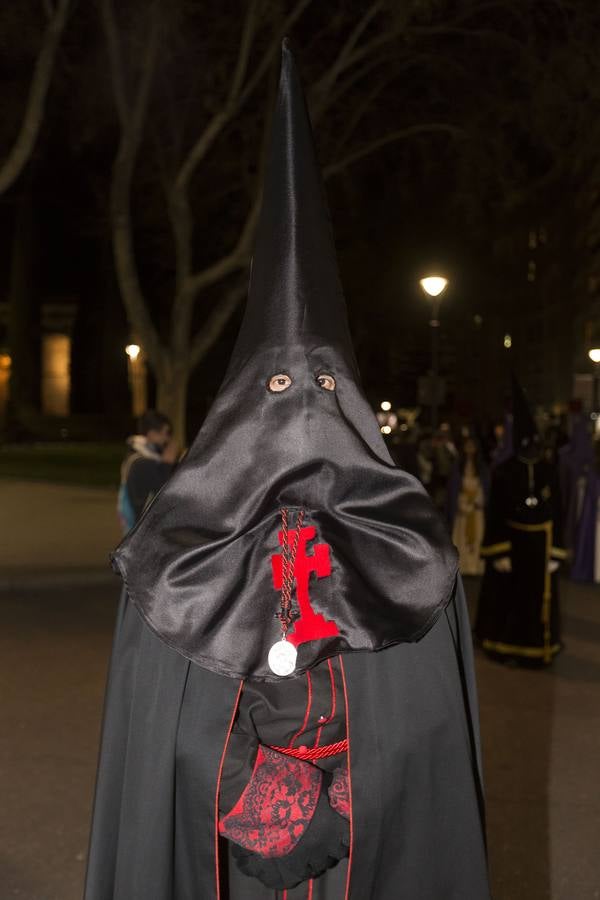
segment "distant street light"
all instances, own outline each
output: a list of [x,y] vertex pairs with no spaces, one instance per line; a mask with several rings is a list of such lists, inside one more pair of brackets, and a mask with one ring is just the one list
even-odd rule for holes
[[511,349],[512,345],[512,338],[510,334],[505,334],[504,339],[504,348],[507,349]]
[[146,367],[142,352],[140,345],[133,343],[129,343],[125,348],[125,352],[128,358],[128,372],[132,404],[132,413],[134,418],[138,418],[144,413],[147,408],[147,386]]
[[381,409],[386,412],[391,410],[391,403],[388,401],[382,401],[380,405]]
[[420,285],[425,294],[432,300],[432,316],[430,320],[431,336],[432,369],[431,378],[431,418],[433,430],[437,429],[438,419],[438,385],[439,355],[439,312],[441,297],[448,284],[448,279],[437,274],[420,279]]
[[440,296],[444,291],[448,284],[448,280],[442,276],[428,276],[420,279],[420,284],[424,292],[428,295],[433,298]]
[[[594,371],[593,380],[593,401],[592,399],[595,414],[598,409],[598,379],[596,371]],[[600,363],[600,348],[595,347],[588,350],[588,356],[593,363],[596,364]],[[598,426],[598,420],[596,417],[596,429]]]
[[135,344],[128,344],[125,348],[125,352],[131,361],[135,361],[138,357],[141,351],[140,345]]

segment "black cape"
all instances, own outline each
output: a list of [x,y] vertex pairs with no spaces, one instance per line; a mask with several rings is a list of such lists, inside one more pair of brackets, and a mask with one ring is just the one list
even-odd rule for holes
[[[120,611],[110,675],[85,900],[250,900],[274,897],[258,881],[246,882],[217,850],[218,786],[243,681],[251,681],[253,690],[277,678],[267,664],[268,650],[281,636],[281,597],[274,576],[283,506],[295,516],[303,508],[314,545],[303,559],[318,572],[309,579],[313,619],[335,624],[324,638],[315,630],[300,640],[300,622],[310,621],[308,613],[294,617],[289,633],[299,652],[294,679],[336,655],[347,674],[345,720],[348,732],[347,762],[353,787],[350,858],[316,880],[317,898],[488,900],[476,742],[477,728],[468,626],[461,589],[456,587],[456,553],[431,502],[415,479],[394,467],[359,382],[307,113],[291,53],[284,45],[281,80],[246,314],[225,382],[187,458],[114,555],[128,592]],[[267,388],[279,374],[287,389],[274,393]],[[298,574],[294,604],[300,605]],[[287,896],[304,900],[307,891]]]
[[[382,652],[347,654],[343,657],[347,681],[354,829],[348,900],[489,900],[483,833],[477,711],[470,632],[461,585],[438,622],[419,643],[397,645]],[[85,900],[275,900],[276,893],[230,869],[232,883],[227,887],[227,853],[220,853],[219,877],[223,886],[217,889],[216,788],[221,758],[240,682],[196,666],[156,637],[124,594],[119,610],[108,687],[85,895]],[[341,900],[346,896],[346,862],[316,881],[314,897]],[[289,900],[306,900],[306,886],[288,892]]]

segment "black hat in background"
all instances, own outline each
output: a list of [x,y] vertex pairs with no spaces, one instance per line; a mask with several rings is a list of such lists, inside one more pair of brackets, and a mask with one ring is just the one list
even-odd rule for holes
[[540,445],[540,435],[524,391],[514,373],[512,373],[512,397],[513,431],[515,453],[519,456],[527,456],[539,454]]

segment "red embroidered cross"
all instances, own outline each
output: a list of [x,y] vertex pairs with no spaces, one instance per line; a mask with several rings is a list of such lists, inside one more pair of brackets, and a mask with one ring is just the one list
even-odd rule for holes
[[[307,543],[316,537],[316,526],[307,526],[300,530],[293,574],[296,586],[296,594],[300,615],[294,622],[288,634],[288,640],[295,646],[310,641],[338,635],[339,630],[335,621],[327,621],[322,614],[315,613],[310,603],[309,590],[310,575],[314,572],[318,579],[331,576],[330,547],[325,543],[315,544],[311,555],[307,555]],[[283,558],[281,554],[275,554],[271,557],[274,587],[280,591],[283,584]],[[295,532],[291,530],[288,534],[288,544],[291,546],[295,538]],[[283,532],[279,531],[279,543],[283,546]]]

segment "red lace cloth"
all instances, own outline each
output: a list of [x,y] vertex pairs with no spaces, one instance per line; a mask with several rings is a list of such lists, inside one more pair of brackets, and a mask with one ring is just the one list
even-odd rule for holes
[[278,857],[289,853],[298,843],[311,821],[320,795],[322,779],[321,770],[309,763],[279,753],[266,746],[259,746],[256,761],[251,779],[234,807],[219,823],[219,833],[246,849],[265,857]]
[[350,798],[348,772],[346,768],[339,767],[335,769],[332,781],[328,789],[328,794],[330,805],[338,814],[349,820],[350,818]]

